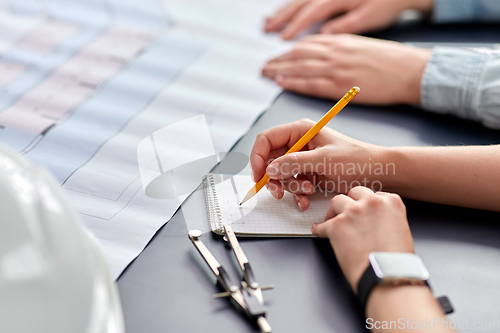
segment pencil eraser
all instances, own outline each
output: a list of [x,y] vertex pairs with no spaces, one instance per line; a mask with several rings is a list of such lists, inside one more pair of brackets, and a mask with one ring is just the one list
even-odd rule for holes
[[360,88],[356,86],[353,87],[359,94]]

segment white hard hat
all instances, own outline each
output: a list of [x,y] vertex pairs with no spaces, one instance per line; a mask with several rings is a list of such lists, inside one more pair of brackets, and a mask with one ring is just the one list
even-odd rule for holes
[[124,332],[123,318],[116,288],[103,253],[93,236],[84,229],[65,197],[65,193],[47,172],[34,166],[3,147],[0,147],[0,332],[7,333],[120,333]]

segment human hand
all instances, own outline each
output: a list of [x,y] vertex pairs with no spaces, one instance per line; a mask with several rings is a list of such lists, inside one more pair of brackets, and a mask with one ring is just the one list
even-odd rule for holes
[[363,273],[369,265],[368,255],[372,252],[405,252],[414,253],[413,241],[407,220],[405,207],[399,195],[382,192],[375,193],[368,188],[359,186],[351,189],[348,195],[337,195],[331,201],[324,223],[313,225],[312,231],[314,235],[323,238],[329,238],[339,264],[347,280],[357,294],[357,285]]
[[287,40],[295,38],[299,32],[318,22],[321,22],[329,18],[334,17],[323,25],[321,29],[321,33],[361,33],[376,29],[380,29],[388,26],[395,21],[401,12],[407,9],[414,9],[429,12],[433,6],[433,0],[294,0],[266,20],[265,31],[272,32],[282,31],[282,38]]
[[256,182],[266,173],[271,179],[266,186],[272,195],[278,199],[282,198],[285,190],[294,194],[296,203],[301,210],[307,210],[309,206],[309,200],[307,196],[313,193],[316,187],[330,192],[347,193],[353,187],[359,185],[371,186],[377,190],[381,190],[382,182],[378,180],[382,178],[384,174],[395,172],[395,165],[389,166],[383,161],[386,148],[364,143],[345,136],[329,128],[323,128],[300,152],[284,155],[315,123],[307,118],[293,123],[278,126],[261,132],[256,138],[250,157],[253,178]]
[[362,92],[356,97],[356,103],[373,104],[420,104],[420,91],[422,75],[431,55],[431,50],[412,47],[396,42],[380,40],[352,35],[316,35],[307,37],[290,51],[269,61],[262,70],[263,75],[274,79],[276,83],[285,89],[307,95],[338,100],[353,86],[358,86],[362,88]]

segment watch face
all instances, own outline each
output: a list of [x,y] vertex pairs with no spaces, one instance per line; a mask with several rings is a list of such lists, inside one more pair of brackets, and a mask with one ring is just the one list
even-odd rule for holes
[[429,279],[429,273],[420,257],[412,253],[392,252],[374,252],[369,255],[369,259],[375,273],[380,279],[411,279],[424,281]]

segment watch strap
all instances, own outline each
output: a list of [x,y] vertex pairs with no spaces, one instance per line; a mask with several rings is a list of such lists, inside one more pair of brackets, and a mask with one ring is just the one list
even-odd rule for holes
[[379,284],[381,282],[379,277],[375,273],[370,263],[368,267],[363,274],[358,284],[358,298],[364,308],[366,308],[366,304],[368,297],[375,285]]
[[454,312],[454,309],[448,297],[446,296],[443,296],[436,298],[445,314],[449,314]]

